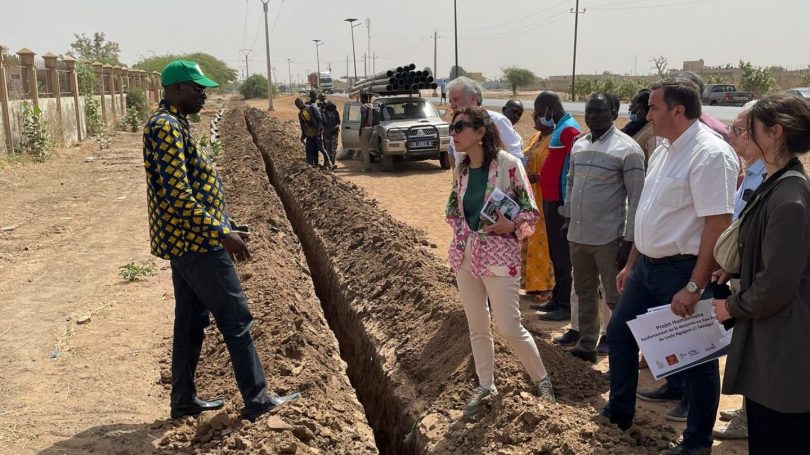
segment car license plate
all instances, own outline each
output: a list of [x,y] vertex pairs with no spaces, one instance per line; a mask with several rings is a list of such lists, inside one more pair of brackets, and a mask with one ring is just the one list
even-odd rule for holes
[[747,101],[747,97],[734,97],[734,100],[737,101]]
[[434,144],[432,140],[422,140],[420,141],[413,141],[411,144],[412,147],[430,147]]

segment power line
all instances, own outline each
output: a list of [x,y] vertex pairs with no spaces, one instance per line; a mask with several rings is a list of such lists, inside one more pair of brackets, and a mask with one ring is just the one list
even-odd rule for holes
[[245,3],[246,3],[245,8],[245,14],[243,30],[243,37],[242,48],[244,48],[246,39],[247,30],[248,14],[249,0],[246,0]]
[[465,38],[465,41],[486,41],[494,39],[499,39],[525,33],[539,27],[549,25],[559,21],[568,16],[569,11],[565,10],[551,16],[547,17],[545,21],[524,26],[520,28],[493,34],[484,36],[480,36],[469,38]]
[[[665,4],[653,5],[629,6],[609,6],[610,4],[603,5],[590,7],[592,9],[619,10],[653,9],[661,8],[682,6],[709,2],[711,0],[692,0],[690,1],[678,2]],[[623,3],[616,3],[612,5],[618,5]]]

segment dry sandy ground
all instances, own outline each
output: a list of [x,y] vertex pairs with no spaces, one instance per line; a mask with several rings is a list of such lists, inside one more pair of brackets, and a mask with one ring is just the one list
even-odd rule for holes
[[[3,218],[0,228],[15,226],[0,233],[0,335],[0,454],[127,453],[149,453],[163,431],[158,428],[168,412],[166,391],[160,381],[160,371],[168,357],[173,305],[170,274],[165,263],[149,256],[140,134],[119,133],[112,148],[100,152],[94,144],[59,150],[45,163],[9,164],[0,169],[0,198],[3,202]],[[394,217],[425,231],[442,256],[450,237],[442,215],[451,177],[434,162],[404,163],[396,173],[359,173],[357,162],[342,162],[335,173],[367,190]],[[123,282],[117,267],[130,262],[154,265],[156,275],[131,283]],[[562,326],[539,323],[534,315],[526,313],[527,326],[540,336],[550,336]],[[277,115],[290,119],[296,114],[290,97],[276,100]],[[744,443],[722,442],[715,447],[718,454],[743,453]],[[528,111],[518,130],[525,136],[531,132]],[[725,397],[720,408],[733,407],[740,399]],[[640,404],[645,408],[666,411],[666,405]],[[649,373],[643,372],[643,384],[650,384]],[[596,368],[606,369],[605,359]]]
[[[339,162],[336,174],[361,187],[394,217],[412,226],[425,231],[429,240],[439,246],[432,251],[444,258],[450,241],[450,230],[444,221],[444,208],[452,182],[450,170],[442,170],[436,161],[398,163],[397,172],[384,173],[377,166],[372,173],[361,172],[361,162],[354,160]],[[552,338],[567,329],[565,324],[540,321],[534,311],[528,309],[529,299],[525,297],[522,303],[527,328],[537,335]],[[283,97],[275,101],[275,116],[287,120],[295,120],[297,111],[292,102],[294,97]],[[737,454],[746,452],[745,443],[737,441],[715,441],[714,454]],[[526,142],[533,132],[530,110],[525,112],[516,128]],[[663,423],[663,415],[671,408],[670,403],[650,403],[638,401],[641,408],[659,411]],[[730,409],[740,405],[740,397],[722,395],[720,409]],[[651,387],[661,385],[654,382],[648,370],[643,370],[640,375],[640,387]],[[601,371],[608,371],[607,358],[603,356],[595,367]],[[253,107],[264,108],[267,102],[249,101]],[[340,98],[334,98],[341,113],[343,103]],[[672,423],[681,432],[686,424]],[[583,117],[577,117],[580,124],[585,126]],[[721,373],[724,366],[724,358],[721,362]],[[300,156],[304,159],[303,145]]]

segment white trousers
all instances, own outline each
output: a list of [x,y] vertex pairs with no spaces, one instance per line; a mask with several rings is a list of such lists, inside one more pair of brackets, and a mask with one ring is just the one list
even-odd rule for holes
[[[600,321],[600,335],[605,337],[607,325],[612,315],[612,312],[606,303],[604,296],[604,290],[600,282],[599,289],[599,304],[598,302]],[[579,325],[578,298],[572,285],[571,297],[570,295],[571,315],[571,321],[570,326],[572,330],[579,331]]]
[[537,383],[547,374],[535,342],[530,333],[522,326],[519,305],[519,286],[520,277],[476,277],[471,274],[470,247],[468,243],[464,258],[456,277],[459,291],[469,327],[471,346],[480,387],[489,388],[494,384],[494,344],[491,330],[490,313],[486,298],[489,298],[495,323],[498,329],[507,340],[515,353],[526,369],[533,383]]

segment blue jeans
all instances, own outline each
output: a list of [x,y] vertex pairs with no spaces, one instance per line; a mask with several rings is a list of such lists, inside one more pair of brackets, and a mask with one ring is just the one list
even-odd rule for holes
[[[653,264],[642,255],[637,261],[621,295],[620,303],[614,311],[607,329],[607,341],[610,346],[610,379],[611,385],[609,402],[606,408],[606,414],[616,421],[631,422],[635,413],[636,394],[638,383],[638,347],[626,323],[653,307],[670,304],[673,296],[689,282],[696,258],[662,264]],[[689,406],[686,429],[684,433],[684,445],[688,447],[706,447],[712,444],[712,430],[719,404],[720,390],[719,361],[714,360],[678,373],[686,385],[685,395]]]
[[222,334],[231,358],[236,380],[246,408],[259,408],[268,401],[264,372],[249,331],[254,323],[233,264],[224,248],[206,253],[187,253],[180,257],[171,260],[172,276],[176,304],[172,353],[172,381],[171,404],[172,408],[190,407],[197,395],[194,380],[204,336],[204,328],[209,325],[209,313],[213,316],[219,330]]
[[318,166],[318,155],[320,151],[321,147],[321,140],[317,137],[305,137],[305,147],[306,157],[307,163],[314,166]]

